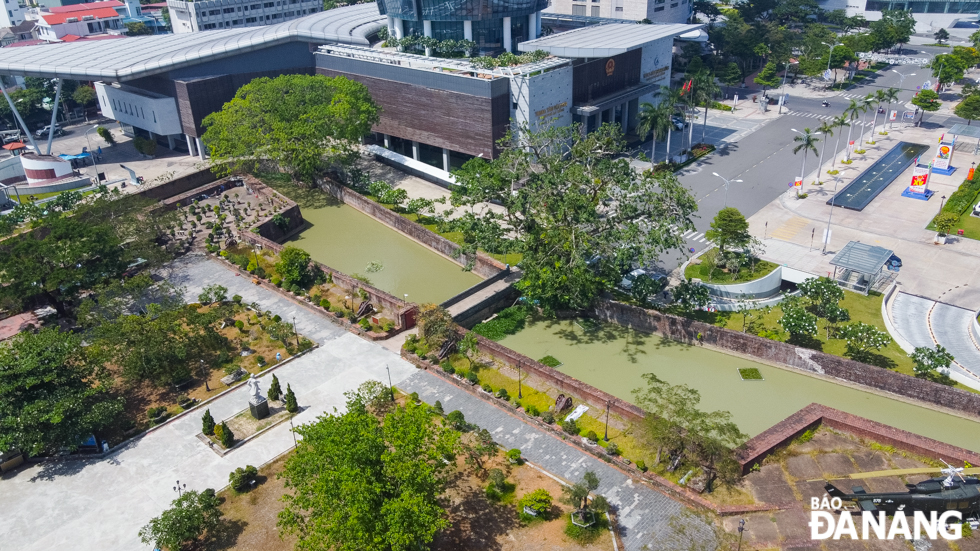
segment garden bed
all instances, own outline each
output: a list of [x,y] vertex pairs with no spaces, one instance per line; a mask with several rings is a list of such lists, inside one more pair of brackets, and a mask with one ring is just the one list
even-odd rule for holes
[[753,266],[748,266],[742,269],[733,277],[731,273],[722,268],[715,267],[715,262],[719,249],[715,248],[709,250],[690,262],[684,272],[684,277],[689,280],[697,278],[705,283],[718,284],[722,285],[727,284],[742,283],[757,280],[773,272],[779,266],[774,263],[762,260],[756,260]]

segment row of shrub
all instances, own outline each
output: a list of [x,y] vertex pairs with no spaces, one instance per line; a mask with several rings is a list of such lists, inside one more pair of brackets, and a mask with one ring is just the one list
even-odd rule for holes
[[943,207],[943,212],[951,212],[957,215],[961,215],[974,205],[980,192],[980,172],[977,172],[972,180],[965,180],[954,193],[952,193]]

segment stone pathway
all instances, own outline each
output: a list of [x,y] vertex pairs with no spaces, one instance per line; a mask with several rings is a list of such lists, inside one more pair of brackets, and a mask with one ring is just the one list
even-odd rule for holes
[[[121,447],[105,459],[35,464],[6,475],[0,481],[0,490],[5,506],[0,519],[0,549],[34,550],[69,549],[130,551],[150,548],[141,544],[137,536],[140,527],[164,510],[176,496],[173,487],[178,479],[189,491],[224,487],[228,482],[228,474],[238,467],[263,464],[289,450],[294,445],[289,423],[283,423],[221,458],[195,437],[200,431],[201,408]],[[371,379],[387,382],[386,365],[395,385],[417,370],[389,350],[349,333],[321,317],[268,290],[253,285],[216,261],[202,257],[187,257],[171,265],[163,274],[187,288],[187,299],[192,301],[206,284],[219,283],[229,288],[229,295],[242,294],[246,303],[254,302],[290,321],[294,315],[299,331],[316,341],[320,347],[274,371],[284,387],[291,384],[302,410],[293,421],[296,425],[314,421],[317,416],[344,407],[344,393]],[[247,407],[248,390],[244,385],[206,405],[215,419],[225,419]],[[268,390],[270,375],[260,378],[263,393]]]
[[[546,470],[570,482],[579,482],[586,471],[594,471],[602,481],[597,493],[603,495],[618,508],[620,535],[627,551],[675,550],[689,547],[688,543],[678,541],[668,523],[676,516],[679,522],[693,522],[679,517],[686,507],[596,458],[482,400],[426,371],[418,371],[397,385],[407,393],[418,392],[421,399],[431,405],[438,399],[446,412],[457,410],[463,412],[467,421],[489,430],[497,442],[507,448],[517,447],[528,460]],[[709,530],[704,525],[696,525],[687,531],[702,539],[711,537]]]

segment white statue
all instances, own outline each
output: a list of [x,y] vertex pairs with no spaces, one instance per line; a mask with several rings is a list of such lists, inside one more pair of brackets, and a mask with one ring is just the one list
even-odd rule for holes
[[247,385],[251,396],[250,400],[258,401],[261,400],[261,396],[260,385],[259,381],[253,373],[247,382]]

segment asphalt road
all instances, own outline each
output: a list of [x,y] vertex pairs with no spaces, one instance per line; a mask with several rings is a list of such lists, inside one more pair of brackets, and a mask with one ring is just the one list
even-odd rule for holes
[[[803,160],[802,153],[794,154],[793,129],[815,128],[823,122],[819,117],[840,115],[850,102],[849,96],[863,96],[878,90],[901,85],[898,105],[909,102],[922,82],[931,77],[931,70],[912,66],[893,66],[856,86],[828,99],[829,107],[822,106],[822,99],[795,98],[790,96],[782,116],[762,127],[747,137],[720,150],[679,174],[680,181],[690,188],[700,204],[695,221],[696,231],[686,233],[685,255],[678,251],[661,257],[658,268],[664,271],[671,271],[685,261],[691,250],[698,251],[709,246],[704,236],[717,212],[726,205],[737,208],[748,218],[783,193],[787,193],[791,182],[800,174]],[[955,117],[926,113],[922,121],[922,126],[947,127],[966,120]],[[837,136],[830,137],[824,156],[825,160],[845,148],[846,130],[836,151]],[[902,52],[912,56],[932,55],[950,50],[918,47],[919,53]],[[806,159],[806,173],[814,171],[818,159],[811,152]],[[732,183],[726,195],[724,180],[712,174],[717,173],[731,181],[743,179],[743,183]],[[866,127],[854,127],[851,138],[856,140],[857,132]],[[893,69],[906,75],[916,74],[902,79]],[[823,142],[817,144],[818,150],[824,150]]]

